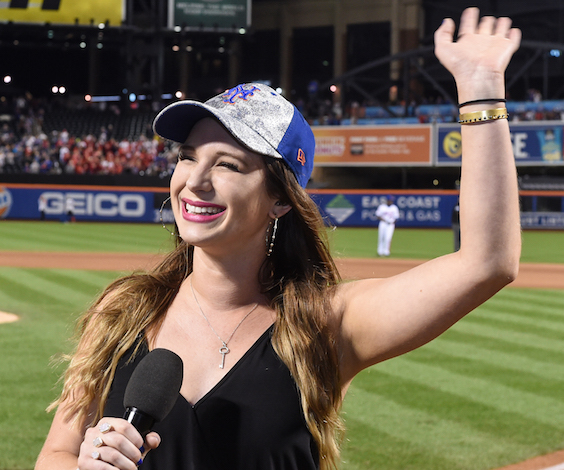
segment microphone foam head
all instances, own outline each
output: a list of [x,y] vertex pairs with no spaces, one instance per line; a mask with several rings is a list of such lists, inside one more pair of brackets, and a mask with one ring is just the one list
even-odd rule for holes
[[162,421],[172,409],[178,397],[183,378],[183,363],[181,358],[170,350],[159,348],[151,351],[141,360],[133,372],[126,388],[124,396],[124,405],[125,409],[133,407],[150,416],[157,422]]

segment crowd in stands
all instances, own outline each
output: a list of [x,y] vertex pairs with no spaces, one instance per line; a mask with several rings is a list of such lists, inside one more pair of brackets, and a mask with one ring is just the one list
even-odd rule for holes
[[103,126],[84,135],[73,135],[64,128],[47,132],[43,128],[48,105],[45,102],[19,98],[10,101],[5,99],[0,102],[0,173],[65,174],[95,174],[112,175],[129,174],[167,177],[172,173],[176,160],[170,145],[160,139],[146,133],[121,138],[114,136],[112,126]]
[[[458,109],[456,105],[445,101],[440,95],[434,98],[427,98],[417,102],[406,103],[399,100],[390,101],[384,104],[374,101],[367,101],[360,103],[356,101],[349,102],[343,109],[339,103],[334,104],[330,100],[318,101],[314,103],[300,101],[297,106],[313,125],[363,125],[396,124],[449,123],[458,121]],[[526,101],[516,101],[508,100],[507,105],[510,116],[510,120],[514,122],[551,120],[564,121],[564,100],[543,100],[540,92],[535,89],[530,89],[527,94]]]
[[[176,155],[170,144],[153,135],[149,126],[134,135],[115,135],[113,125],[98,125],[77,136],[65,128],[45,130],[46,118],[51,111],[49,102],[25,97],[6,98],[0,96],[0,173],[71,174],[94,174],[113,175],[128,174],[157,176],[165,179],[173,172],[176,162]],[[351,102],[344,109],[328,100],[322,100],[313,108],[299,101],[297,105],[313,125],[403,124],[437,122],[456,122],[457,110],[455,105],[436,100],[417,105],[413,104],[391,103],[384,106],[377,103],[363,103]],[[512,121],[564,120],[564,101],[541,101],[540,94],[531,92],[527,102],[507,102]],[[97,112],[95,109],[80,112]]]

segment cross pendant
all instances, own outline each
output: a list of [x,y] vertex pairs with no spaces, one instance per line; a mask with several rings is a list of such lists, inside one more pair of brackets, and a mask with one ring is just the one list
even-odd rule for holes
[[221,364],[219,366],[220,370],[224,368],[225,359],[225,355],[229,353],[230,351],[230,350],[225,343],[224,344],[220,349],[219,351],[222,356]]

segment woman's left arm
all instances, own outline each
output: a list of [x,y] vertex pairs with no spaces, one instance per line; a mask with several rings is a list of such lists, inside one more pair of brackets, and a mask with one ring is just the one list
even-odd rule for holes
[[[461,249],[457,252],[437,258],[401,274],[387,279],[369,279],[340,285],[333,302],[334,311],[337,315],[342,357],[342,376],[345,383],[363,368],[419,347],[437,336],[513,280],[517,275],[521,243],[517,177],[507,119],[500,119],[476,124],[461,125],[463,148],[460,201]],[[477,8],[469,8],[463,12],[457,42],[453,40],[454,22],[447,18],[435,34],[435,53],[455,78],[460,102],[481,99],[505,98],[504,73],[512,54],[517,50],[520,40],[520,32],[512,27],[509,18],[479,17]],[[466,106],[461,112],[469,112],[504,106],[496,101]]]

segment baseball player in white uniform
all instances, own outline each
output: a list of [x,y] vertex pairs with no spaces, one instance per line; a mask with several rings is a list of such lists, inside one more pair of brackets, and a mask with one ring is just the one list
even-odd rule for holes
[[399,209],[394,203],[395,199],[393,196],[389,196],[385,204],[380,204],[377,209],[376,214],[379,220],[378,231],[378,256],[389,256],[391,243],[395,227],[395,222],[399,217]]

